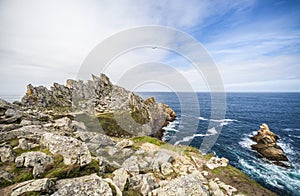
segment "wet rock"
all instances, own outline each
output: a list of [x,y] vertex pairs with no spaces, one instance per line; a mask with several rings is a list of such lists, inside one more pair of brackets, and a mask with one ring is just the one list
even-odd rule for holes
[[42,152],[25,152],[27,153],[22,153],[20,156],[16,157],[15,162],[17,167],[33,167],[33,176],[35,177],[39,177],[43,172],[44,174],[45,166],[46,164],[50,163],[54,162],[53,161],[52,157]]
[[285,154],[282,148],[276,143],[279,138],[275,133],[271,132],[267,124],[262,124],[257,132],[258,133],[254,136],[250,138],[258,143],[250,146],[252,149],[257,151],[258,152],[264,157],[272,161],[276,161],[274,162],[278,164],[277,165],[283,165],[288,166],[283,163],[279,164],[277,163],[281,161],[288,161],[288,159]]
[[221,157],[223,158],[213,157],[206,163],[206,165],[207,167],[212,170],[215,168],[221,167],[225,167],[227,166],[229,162],[228,159]]
[[93,175],[84,176],[76,178],[65,179],[57,181],[56,184],[56,189],[59,189],[52,195],[54,196],[67,195],[67,196],[76,195],[98,195],[109,196],[113,196],[112,190],[111,189],[108,183],[106,182],[100,177],[95,174],[91,174]]
[[89,164],[91,161],[91,155],[86,144],[74,138],[65,136],[57,135],[51,133],[47,133],[42,136],[41,141],[41,145],[42,145],[48,148],[52,154],[60,154],[63,156],[64,160],[63,160],[66,165],[74,164],[78,164],[82,166]]
[[36,192],[47,193],[51,193],[51,188],[52,188],[54,184],[50,179],[46,178],[43,179],[31,180],[20,183],[16,185],[12,188],[12,191],[11,196],[16,196],[23,195],[30,192]]
[[15,156],[13,152],[12,147],[10,145],[3,143],[5,144],[0,144],[0,161],[3,162],[11,162],[15,160]]

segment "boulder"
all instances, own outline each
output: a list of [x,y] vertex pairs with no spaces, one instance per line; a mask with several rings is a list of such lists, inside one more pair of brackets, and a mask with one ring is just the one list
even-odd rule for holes
[[113,196],[113,194],[109,184],[100,177],[95,174],[91,174],[91,175],[79,177],[77,178],[73,178],[58,180],[55,187],[58,190],[51,196],[56,196],[65,195],[69,196],[76,195],[94,195]]
[[116,170],[112,173],[114,174],[113,181],[119,188],[122,192],[123,191],[126,184],[129,179],[129,175],[126,169],[122,168]]
[[275,133],[271,132],[267,124],[262,124],[256,135],[250,138],[253,140],[258,143],[251,145],[251,149],[255,150],[261,154],[261,155],[269,160],[274,161],[274,163],[281,166],[288,167],[285,163],[280,163],[280,161],[288,161],[288,159],[283,150],[280,146],[278,146],[276,142],[279,138]]
[[64,164],[69,165],[74,164],[78,164],[81,166],[87,165],[88,164],[92,161],[90,152],[87,146],[84,142],[78,140],[72,137],[58,135],[50,133],[47,133],[42,136],[41,141],[41,145],[44,146],[49,149],[52,154],[60,154],[63,156],[64,160]]
[[229,162],[228,159],[222,157],[222,158],[215,157],[211,157],[209,161],[206,164],[207,167],[212,170],[219,167],[225,167],[227,166]]
[[192,174],[188,174],[174,179],[170,181],[165,185],[152,191],[151,195],[158,196],[166,196],[171,195],[178,196],[187,195],[208,196],[209,194],[208,190],[196,176]]
[[130,157],[123,162],[122,167],[123,168],[127,170],[129,174],[130,173],[132,175],[140,174],[139,173],[139,167],[138,160],[136,156],[132,156]]
[[117,143],[115,147],[119,150],[122,150],[123,148],[132,147],[134,143],[132,143],[134,142],[128,139],[125,139],[121,140],[121,141]]
[[16,157],[15,162],[17,167],[33,167],[33,176],[36,177],[40,177],[41,174],[44,173],[45,167],[46,164],[51,163],[53,162],[53,158],[50,156],[42,152],[36,152],[32,151],[34,152],[26,152],[21,154],[20,156]]
[[11,196],[27,195],[25,194],[31,192],[52,193],[51,192],[51,188],[52,188],[54,184],[51,180],[47,178],[42,178],[44,179],[31,180],[20,183],[13,186]]

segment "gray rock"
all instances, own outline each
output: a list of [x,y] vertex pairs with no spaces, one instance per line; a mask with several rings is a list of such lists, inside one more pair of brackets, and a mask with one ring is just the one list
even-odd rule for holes
[[87,128],[83,122],[78,122],[74,120],[73,120],[71,124],[71,127],[73,131],[79,131],[84,132],[82,131],[87,131]]
[[121,140],[121,141],[117,143],[115,147],[120,150],[124,149],[122,148],[132,147],[134,143],[134,142],[128,139],[125,139]]
[[131,175],[134,175],[139,174],[139,167],[138,160],[136,156],[132,156],[130,157],[123,162],[122,167],[123,168],[127,170]]
[[172,180],[166,185],[156,189],[152,191],[151,195],[167,196],[171,195],[176,196],[188,195],[199,196],[205,196],[209,195],[209,192],[197,177],[191,174],[183,176]]
[[19,145],[16,147],[14,148],[21,148],[23,150],[29,150],[31,149],[39,146],[38,141],[36,141],[40,138],[37,136],[33,136],[35,137],[21,138],[19,140]]
[[64,130],[71,130],[71,125],[72,121],[67,117],[65,117],[55,120],[55,122],[53,126],[55,127],[53,128]]
[[37,192],[50,193],[51,191],[51,189],[54,184],[50,179],[46,178],[43,179],[31,180],[23,182],[13,186],[11,196],[17,196],[22,195],[26,193],[33,192]]
[[56,189],[59,189],[51,196],[59,196],[63,195],[67,196],[82,195],[95,195],[112,196],[113,194],[111,189],[108,183],[106,182],[101,178],[95,174],[91,174],[93,175],[84,176],[76,178],[64,179],[60,180],[56,182]]
[[5,113],[5,117],[7,118],[15,116],[19,114],[19,112],[13,109],[7,109]]
[[15,157],[11,146],[7,144],[0,144],[0,160],[1,162],[5,162],[9,161],[10,162],[14,161]]
[[46,164],[50,163],[54,162],[53,161],[52,157],[42,152],[27,152],[23,153],[15,159],[16,166],[19,167],[33,167],[33,176],[35,177],[39,177],[43,172],[44,174],[45,166]]
[[62,155],[64,159],[64,163],[67,165],[74,164],[78,164],[81,166],[87,165],[88,164],[92,161],[90,152],[86,144],[74,138],[65,136],[57,135],[51,133],[47,133],[42,136],[41,141],[41,145],[42,145],[48,148],[52,154],[60,154]]
[[0,132],[5,132],[16,129],[21,127],[21,125],[17,124],[0,124]]
[[120,189],[122,191],[123,191],[126,184],[129,178],[129,175],[125,168],[121,168],[116,170],[112,173],[114,174],[113,181]]
[[142,174],[136,175],[130,178],[129,185],[129,189],[131,189],[135,190],[143,195],[148,195],[149,191],[150,192],[158,186],[158,185],[154,176],[152,173],[148,173],[146,174]]

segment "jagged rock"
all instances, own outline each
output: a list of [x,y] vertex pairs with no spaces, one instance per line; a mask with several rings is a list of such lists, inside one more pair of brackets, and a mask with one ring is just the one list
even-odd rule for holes
[[228,159],[222,157],[222,158],[215,157],[211,157],[209,161],[206,164],[207,167],[212,170],[215,168],[221,167],[225,167],[227,166],[229,162]]
[[122,167],[123,168],[127,170],[129,174],[130,173],[132,175],[140,174],[139,173],[139,169],[138,158],[136,156],[132,156],[130,157],[123,162]]
[[42,136],[41,141],[41,145],[42,145],[48,148],[52,154],[60,154],[63,156],[64,160],[63,160],[66,165],[74,164],[78,164],[82,166],[89,164],[91,161],[91,155],[86,144],[74,138],[70,137],[57,135],[51,133],[47,133]]
[[115,147],[119,150],[122,150],[124,148],[130,147],[134,144],[133,141],[132,141],[128,139],[125,139],[121,140],[121,141],[117,143]]
[[47,193],[51,193],[51,189],[54,184],[51,180],[47,178],[42,178],[44,179],[31,180],[20,183],[16,185],[12,188],[12,191],[11,196],[17,196],[25,194],[31,192],[38,192]]
[[[167,105],[156,103],[155,100],[149,106],[149,101],[145,102],[141,97],[121,87],[112,84],[107,76],[101,73],[100,77],[92,75],[92,80],[88,80],[87,82],[71,80],[67,80],[66,86],[54,83],[50,90],[42,86],[34,87],[30,84],[27,87],[27,93],[22,99],[21,105],[27,108],[36,108],[37,111],[50,110],[69,112],[72,110],[77,111],[82,111],[92,115],[99,113],[112,112],[117,116],[120,115],[123,123],[121,127],[131,136],[156,135],[161,135],[161,128],[165,125],[166,121],[173,121],[176,115],[174,111]],[[121,138],[122,134],[114,133],[109,133]],[[62,127],[59,124],[58,127]]]
[[48,131],[48,130],[43,127],[39,125],[30,125],[32,126],[27,126],[12,130],[8,132],[0,132],[0,141],[7,141],[15,138],[27,136],[31,135],[38,138],[42,136],[42,135]]
[[94,195],[113,196],[112,190],[111,189],[108,183],[106,182],[100,177],[95,174],[91,174],[91,175],[79,177],[77,178],[63,179],[56,182],[56,184],[55,188],[58,189],[52,196],[57,196],[64,195],[68,196],[79,195]]
[[154,176],[152,173],[146,173],[148,174],[144,174],[134,175],[134,176],[130,178],[129,183],[129,189],[131,189],[135,190],[143,195],[148,195],[149,191],[150,192],[158,186],[158,185]]
[[10,108],[6,110],[5,115],[6,118],[12,117],[20,114],[19,113],[19,112],[14,109],[10,109]]
[[279,138],[275,133],[271,132],[267,124],[262,124],[256,135],[250,138],[257,142],[257,144],[251,145],[251,148],[257,151],[263,156],[268,159],[272,161],[274,161],[275,164],[287,167],[289,167],[283,163],[279,164],[278,163],[278,162],[283,161],[288,161],[288,159],[285,154],[281,147],[276,144],[276,143]]
[[22,153],[20,156],[16,157],[15,162],[17,167],[33,167],[33,176],[35,177],[39,177],[43,172],[44,174],[45,166],[46,164],[50,163],[54,162],[53,161],[52,157],[42,152],[24,152],[26,153]]
[[114,183],[118,186],[121,191],[123,191],[126,184],[129,178],[129,175],[125,168],[121,168],[119,169],[118,169],[113,172],[114,176],[113,179]]
[[5,144],[0,144],[0,161],[3,162],[7,162],[7,161],[11,162],[15,160],[15,156],[13,152],[12,147],[10,145],[3,143]]
[[189,195],[205,196],[209,195],[209,193],[205,186],[202,183],[197,177],[192,174],[187,174],[189,175],[182,176],[172,180],[166,185],[156,189],[152,191],[152,195],[157,196],[165,196],[172,195],[176,196]]

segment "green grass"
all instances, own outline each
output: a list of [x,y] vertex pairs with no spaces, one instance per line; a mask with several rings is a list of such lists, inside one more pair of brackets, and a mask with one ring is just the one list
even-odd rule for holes
[[33,148],[29,150],[24,150],[20,148],[14,149],[13,151],[15,152],[16,156],[20,156],[22,153],[34,151],[40,151],[40,147],[37,147]]
[[166,143],[162,141],[152,137],[148,136],[142,136],[138,137],[135,137],[131,138],[132,141],[136,143],[146,143],[146,142],[154,144],[158,146],[162,146],[162,145],[166,144]]
[[99,162],[96,160],[92,159],[92,162],[87,165],[80,167],[80,165],[75,164],[69,165],[65,165],[63,162],[63,158],[61,155],[57,154],[53,156],[54,160],[53,164],[48,164],[46,167],[46,171],[44,175],[44,177],[61,179],[62,178],[70,178],[82,176],[87,175],[89,175],[93,173],[98,173],[99,171]]

